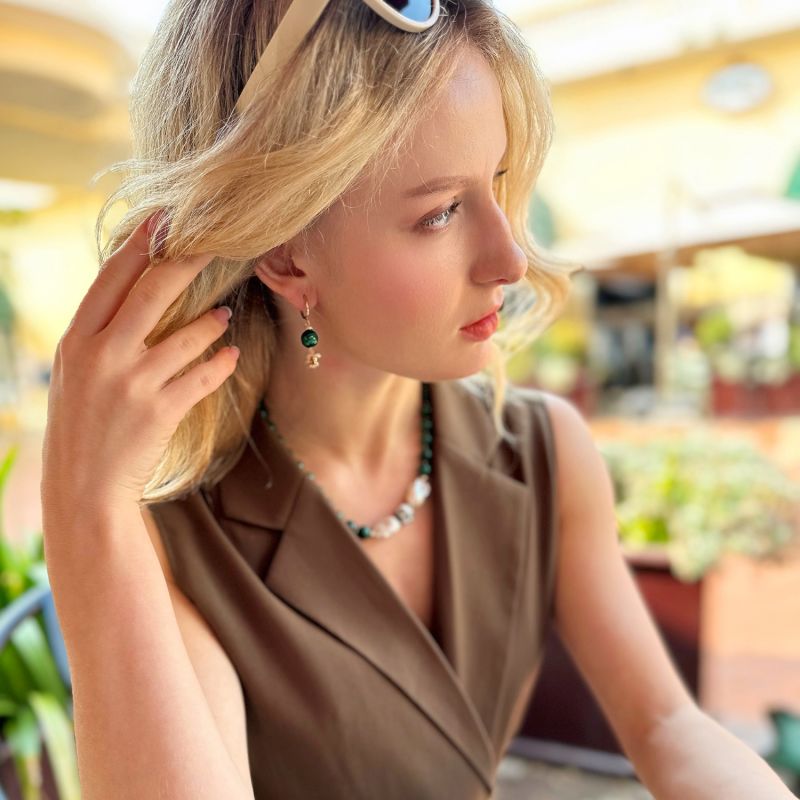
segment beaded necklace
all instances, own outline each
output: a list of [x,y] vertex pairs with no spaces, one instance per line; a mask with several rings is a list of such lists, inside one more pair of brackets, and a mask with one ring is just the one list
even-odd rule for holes
[[[431,493],[430,475],[432,474],[433,438],[433,423],[430,384],[422,382],[421,435],[421,453],[420,464],[417,475],[407,489],[404,501],[400,503],[393,513],[383,518],[373,526],[360,525],[350,519],[346,519],[343,513],[335,507],[320,485],[317,483],[324,498],[335,512],[337,517],[344,522],[351,531],[360,538],[389,538],[399,531],[401,527],[413,521],[416,508],[420,507]],[[262,398],[259,405],[261,417],[278,438],[289,453],[297,467],[312,480],[316,480],[313,472],[306,470],[302,461],[298,459],[276,427]]]

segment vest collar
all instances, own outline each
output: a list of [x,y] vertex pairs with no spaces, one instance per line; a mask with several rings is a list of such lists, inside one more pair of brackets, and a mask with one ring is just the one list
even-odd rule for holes
[[531,486],[492,463],[499,441],[487,404],[456,380],[431,384],[435,440],[431,480],[435,538],[435,602],[443,639],[441,647],[367,556],[355,536],[336,515],[314,482],[302,473],[256,411],[251,431],[252,441],[271,471],[271,485],[259,456],[248,446],[238,463],[216,486],[219,518],[282,533],[263,579],[267,588],[370,662],[438,728],[476,773],[490,794],[500,753],[495,752],[495,719],[508,653],[515,600],[522,587],[519,578],[531,532]]

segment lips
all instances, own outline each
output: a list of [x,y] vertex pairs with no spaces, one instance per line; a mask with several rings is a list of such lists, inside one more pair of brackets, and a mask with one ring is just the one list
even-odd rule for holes
[[479,318],[468,324],[462,327],[470,327],[482,321],[488,317],[499,311],[504,305],[504,301],[499,302],[501,303],[495,305]]

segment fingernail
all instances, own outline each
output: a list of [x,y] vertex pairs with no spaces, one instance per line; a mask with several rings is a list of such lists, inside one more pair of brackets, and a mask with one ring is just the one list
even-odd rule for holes
[[224,305],[215,309],[214,312],[215,316],[222,321],[226,321],[230,319],[232,315],[232,310],[228,305]]

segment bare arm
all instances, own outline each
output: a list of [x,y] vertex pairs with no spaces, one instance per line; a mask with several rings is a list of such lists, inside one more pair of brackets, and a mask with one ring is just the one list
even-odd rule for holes
[[[73,683],[75,730],[80,781],[84,800],[140,800],[144,798],[184,800],[255,797],[248,775],[243,775],[230,756],[181,637],[168,586],[137,506],[112,512],[75,515],[70,521],[45,509],[45,555],[56,606],[65,641]],[[58,538],[50,542],[46,531],[54,525],[62,529]],[[61,535],[66,524],[72,528],[66,536]]]
[[[219,388],[235,369],[236,354],[223,346],[210,353],[228,327],[229,313],[211,308],[149,346],[146,341],[163,315],[214,256],[206,254],[152,264],[150,238],[160,216],[147,217],[105,262],[57,346],[48,398],[48,418],[44,436],[41,492],[46,562],[72,674],[76,741],[82,794],[88,800],[201,800],[209,798],[253,799],[253,792],[242,755],[244,738],[241,710],[221,708],[222,703],[242,704],[224,653],[162,569],[140,506],[146,486],[179,424],[193,406]],[[210,690],[210,677],[221,677],[221,689]]]
[[619,548],[613,487],[605,464],[580,413],[570,403],[554,395],[545,395],[551,415],[556,439],[561,522],[561,545],[556,591],[556,621],[559,635],[597,700],[625,752],[643,783],[660,800],[789,800],[792,796],[772,767],[699,708],[683,682]]
[[637,758],[636,770],[648,788],[659,800],[716,800],[723,797],[727,800],[791,800],[794,796],[780,778],[758,754],[696,706],[691,705],[679,709],[652,730]]

